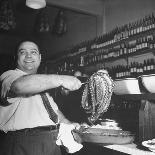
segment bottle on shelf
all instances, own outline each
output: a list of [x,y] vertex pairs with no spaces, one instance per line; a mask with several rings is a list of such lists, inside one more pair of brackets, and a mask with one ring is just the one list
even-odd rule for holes
[[137,65],[136,64],[137,71],[136,75],[137,77],[141,75],[143,75],[143,64],[141,63],[136,63]]
[[152,57],[150,60],[150,73],[153,74],[155,73],[155,61]]
[[144,60],[143,65],[143,74],[147,74],[147,62],[148,61]]
[[153,13],[152,12],[151,19],[151,29],[154,29],[155,27],[155,17]]
[[136,62],[131,62],[130,67],[130,77],[135,78],[137,75],[137,66]]
[[151,68],[151,63],[150,59],[147,59],[146,64],[146,74],[150,74]]

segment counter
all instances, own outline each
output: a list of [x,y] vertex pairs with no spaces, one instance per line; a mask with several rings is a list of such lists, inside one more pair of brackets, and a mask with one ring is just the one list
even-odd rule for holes
[[[83,147],[84,146],[79,152],[74,153],[74,155],[128,155],[126,154],[131,155],[155,155],[155,153],[154,153],[150,151],[146,148],[142,146],[140,147],[133,143],[131,144],[118,145],[114,144],[108,145],[93,143],[83,143]],[[65,154],[63,152],[63,155],[68,155],[67,153]]]
[[141,149],[137,148],[137,145],[133,143],[132,144],[120,145],[108,145],[104,146],[103,144],[103,147],[117,151],[124,153],[126,153],[132,155],[155,155],[155,153],[152,152],[144,149]]

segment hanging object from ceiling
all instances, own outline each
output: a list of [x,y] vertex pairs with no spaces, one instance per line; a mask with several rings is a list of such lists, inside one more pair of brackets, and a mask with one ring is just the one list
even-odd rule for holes
[[13,11],[12,2],[11,0],[1,0],[0,3],[0,28],[1,30],[5,30],[7,31],[15,28],[16,24],[14,15]]
[[46,1],[44,0],[26,0],[26,6],[27,6],[33,9],[40,9],[45,7],[46,5]]
[[58,35],[62,35],[67,32],[67,25],[66,20],[64,15],[64,11],[63,10],[59,10],[59,11],[55,19],[55,22],[53,26],[53,33],[57,34]]
[[46,8],[43,9],[39,12],[37,16],[35,25],[34,29],[36,30],[33,30],[37,33],[46,33],[51,31],[51,28],[49,20],[48,13]]

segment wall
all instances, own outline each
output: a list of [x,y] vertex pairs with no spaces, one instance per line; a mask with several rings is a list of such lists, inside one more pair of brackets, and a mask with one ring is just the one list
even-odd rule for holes
[[[67,22],[67,33],[60,37],[54,35],[50,33],[36,36],[32,33],[35,27],[35,18],[38,12],[27,8],[15,7],[15,15],[18,21],[17,22],[17,34],[16,31],[12,34],[6,33],[0,35],[0,53],[5,54],[12,54],[12,51],[16,43],[19,39],[30,35],[34,36],[41,41],[41,43],[44,48],[44,57],[49,59],[53,58],[53,55],[57,54],[65,49],[67,49],[81,42],[82,41],[91,39],[95,37],[111,30],[117,26],[121,26],[122,25],[136,20],[154,11],[155,5],[155,1],[153,0],[115,0],[107,0],[104,5],[103,8],[105,14],[102,16],[98,16],[98,18],[95,16],[69,10],[65,10],[65,14]],[[51,6],[47,6],[50,23],[52,26],[57,13],[59,8]],[[20,0],[15,0],[18,1]]]
[[[106,30],[104,31],[108,32],[115,28],[117,26],[122,26],[125,24],[131,23],[136,21],[152,13],[154,13],[155,15],[155,1],[153,0],[115,0],[117,1],[112,0],[108,0],[105,5],[105,28]],[[137,56],[129,58],[129,64],[134,61],[144,62],[144,59],[149,59],[154,57],[155,56],[151,53],[149,53],[141,56]],[[126,61],[123,60],[125,59],[120,59],[112,63],[107,63],[106,66],[111,67],[109,66],[114,66],[119,64],[123,65],[122,64],[126,65]]]
[[117,26],[122,26],[120,25],[126,24],[130,22],[133,22],[139,19],[144,17],[144,16],[149,14],[153,12],[155,9],[155,1],[153,0],[114,0],[108,0],[105,7],[106,8],[105,11],[106,22],[105,24],[106,28],[106,32],[110,31],[111,30]]
[[[67,49],[81,42],[82,41],[88,40],[93,38],[96,37],[97,33],[97,26],[96,22],[97,22],[96,16],[86,14],[69,10],[65,10],[64,13],[66,18],[67,26],[67,31],[64,35],[60,36],[55,35],[50,32],[48,33],[36,35],[34,32],[35,26],[35,21],[39,10],[27,9],[29,8],[22,7],[24,8],[15,7],[14,14],[15,12],[16,23],[17,21],[16,29],[11,32],[0,32],[0,54],[7,54],[11,55],[12,51],[19,40],[31,36],[39,40],[44,50],[43,54],[45,59],[51,59],[54,55]],[[47,6],[47,12],[51,27],[54,23],[54,21],[59,9],[59,8],[51,6]]]
[[[53,55],[58,54],[58,53],[70,48],[83,41],[91,39],[95,37],[96,37],[97,33],[96,20],[97,20],[95,16],[84,14],[77,12],[66,10],[65,9],[64,14],[66,18],[67,26],[67,31],[64,35],[60,36],[55,35],[50,33],[45,35],[41,35],[39,36],[41,40],[42,44],[45,49],[46,54],[45,54],[48,59],[52,58]],[[54,24],[54,20],[58,11],[58,9],[56,8],[51,8],[48,13],[50,18],[51,24],[52,25]],[[53,16],[50,16],[50,14],[53,14]]]

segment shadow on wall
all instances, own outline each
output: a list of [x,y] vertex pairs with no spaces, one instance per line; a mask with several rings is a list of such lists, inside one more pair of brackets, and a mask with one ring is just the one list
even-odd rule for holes
[[0,75],[4,72],[10,69],[14,69],[15,67],[15,63],[13,58],[14,57],[10,55],[0,54]]

